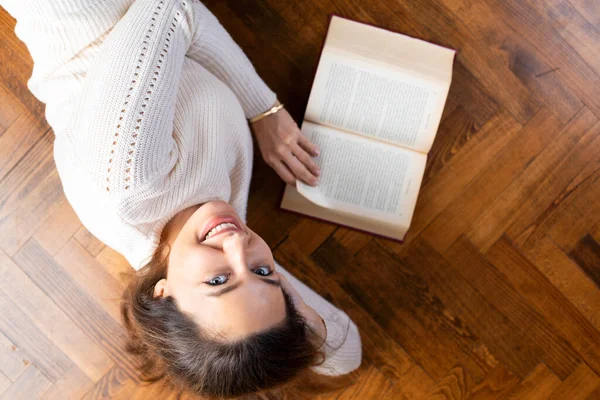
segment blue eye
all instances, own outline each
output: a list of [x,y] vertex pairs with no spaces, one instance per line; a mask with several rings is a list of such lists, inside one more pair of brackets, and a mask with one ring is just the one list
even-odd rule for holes
[[253,270],[254,273],[261,276],[268,276],[272,274],[274,272],[269,267],[265,266],[261,267],[260,267]]
[[213,278],[206,282],[208,285],[215,286],[221,285],[227,282],[229,275],[230,274],[224,274],[226,275],[221,275],[213,277]]

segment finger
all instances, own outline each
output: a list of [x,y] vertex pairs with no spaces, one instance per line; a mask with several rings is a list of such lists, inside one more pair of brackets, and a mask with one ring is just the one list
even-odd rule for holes
[[294,185],[296,180],[293,174],[288,168],[282,161],[278,161],[273,164],[273,168],[283,181],[287,183],[287,184]]
[[320,169],[307,152],[302,148],[298,145],[296,145],[293,150],[293,155],[297,157],[311,173],[315,176],[320,176]]
[[319,151],[318,147],[314,144],[305,136],[301,133],[300,132],[298,139],[298,144],[306,151],[313,156],[317,156],[320,154]]
[[285,157],[283,161],[295,176],[296,178],[301,180],[307,184],[315,187],[318,182],[317,177],[312,174],[304,165],[302,162],[291,153],[286,157]]

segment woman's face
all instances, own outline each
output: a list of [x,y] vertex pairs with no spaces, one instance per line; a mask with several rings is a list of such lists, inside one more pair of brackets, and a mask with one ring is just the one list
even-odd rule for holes
[[173,296],[180,309],[191,316],[201,327],[230,340],[244,337],[252,333],[268,329],[284,320],[286,313],[280,278],[274,268],[274,260],[269,247],[259,236],[242,223],[234,208],[222,201],[211,201],[200,206],[183,210],[165,227],[166,239],[171,246],[167,276],[156,284],[154,296]]

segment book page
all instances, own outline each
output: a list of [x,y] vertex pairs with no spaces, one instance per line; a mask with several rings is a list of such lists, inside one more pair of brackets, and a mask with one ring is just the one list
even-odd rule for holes
[[298,213],[329,222],[352,228],[398,240],[403,240],[408,229],[407,225],[400,224],[389,221],[383,221],[375,219],[370,219],[363,215],[346,214],[340,211],[321,207],[309,200],[298,192],[295,186],[290,185],[286,185],[284,194],[281,205],[282,209]]
[[446,48],[432,43],[388,30],[334,15],[331,19],[324,46],[325,49],[337,49],[372,60],[384,62],[389,65],[409,69],[427,78],[449,83],[451,79],[455,50]]
[[409,226],[415,206],[426,164],[427,155],[397,147],[391,146],[356,135],[338,131],[324,126],[304,121],[301,132],[320,148],[320,155],[314,159],[321,170],[318,186],[312,187],[297,181],[297,189],[300,194],[321,207],[333,209],[346,214],[363,215],[368,218],[399,225]]
[[438,128],[449,88],[449,81],[445,83],[420,77],[408,69],[386,65],[333,49],[326,48],[321,56],[304,118],[309,121],[345,130],[425,153],[430,150]]

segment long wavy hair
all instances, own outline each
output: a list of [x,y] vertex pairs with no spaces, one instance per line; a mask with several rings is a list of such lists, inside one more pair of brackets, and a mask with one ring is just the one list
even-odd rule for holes
[[286,317],[283,322],[265,331],[259,332],[239,340],[229,342],[219,341],[210,336],[189,316],[181,311],[172,297],[154,297],[154,286],[161,279],[167,277],[169,244],[161,243],[148,263],[131,277],[122,298],[121,311],[123,321],[129,335],[127,350],[140,358],[141,379],[148,382],[162,382],[180,389],[180,393],[187,392],[209,398],[230,398],[259,393],[273,393],[287,384],[293,390],[301,386],[304,391],[317,392],[346,385],[347,381],[329,384],[320,376],[310,372],[309,367],[323,363],[324,355],[319,349],[319,339],[296,309],[288,293],[283,292],[286,308]]

